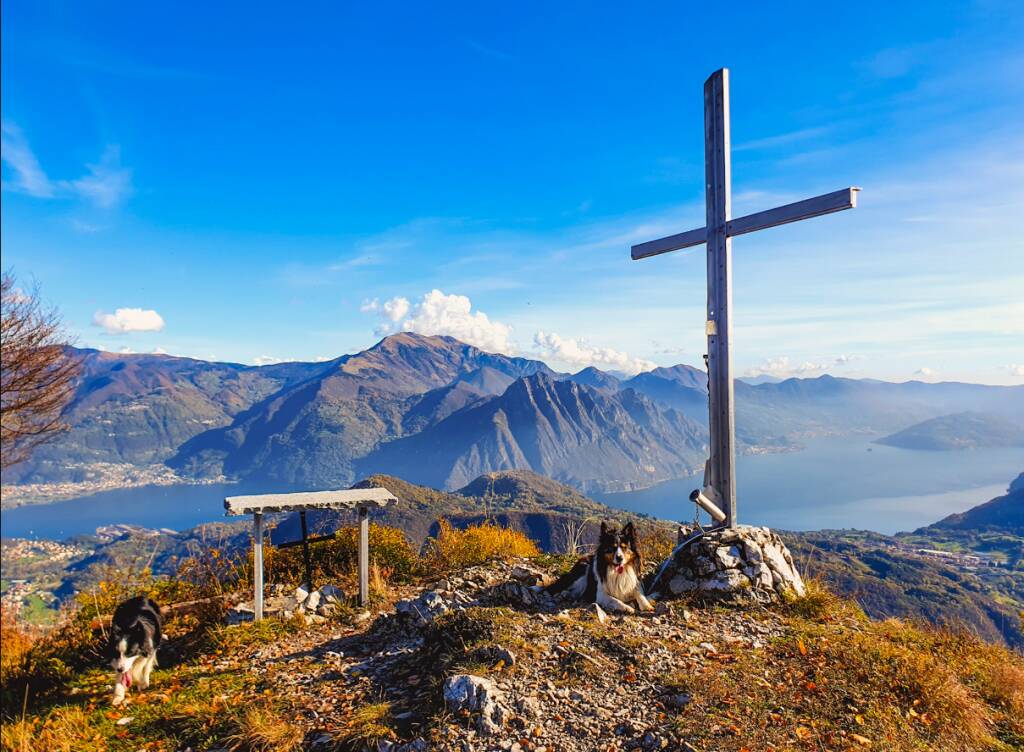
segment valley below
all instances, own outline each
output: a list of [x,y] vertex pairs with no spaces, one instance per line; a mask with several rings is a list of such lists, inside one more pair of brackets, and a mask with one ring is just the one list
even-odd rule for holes
[[[318,363],[287,363],[258,367],[155,355],[127,355],[79,350],[84,372],[64,417],[71,429],[4,476],[2,511],[4,602],[34,619],[54,618],[57,606],[102,580],[103,572],[149,569],[160,576],[173,575],[180,561],[212,547],[241,554],[249,544],[249,524],[224,521],[222,499],[228,495],[339,488],[365,482],[386,484],[403,502],[376,521],[399,528],[417,548],[434,533],[441,517],[460,527],[488,519],[523,531],[549,553],[564,551],[569,529],[593,528],[598,519],[637,519],[656,539],[671,540],[677,523],[694,519],[688,493],[699,485],[708,444],[706,373],[683,364],[626,377],[587,368],[575,374],[557,373],[541,361],[487,353],[450,338],[401,333],[365,351]],[[812,571],[877,617],[897,615],[934,620],[954,612],[985,638],[1024,644],[1015,613],[1024,607],[1019,529],[972,537],[931,529],[936,521],[1000,496],[1024,465],[1015,427],[1024,422],[1024,388],[950,383],[896,383],[824,377],[736,385],[739,521],[781,530]],[[299,536],[293,515],[271,520],[275,543]],[[345,517],[314,515],[314,531],[329,532],[352,521]]]

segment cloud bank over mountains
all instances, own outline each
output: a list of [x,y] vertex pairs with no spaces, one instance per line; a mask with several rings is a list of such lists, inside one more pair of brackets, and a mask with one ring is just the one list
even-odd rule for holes
[[656,368],[657,364],[651,361],[633,357],[624,352],[608,348],[593,347],[583,339],[564,338],[557,334],[539,331],[534,334],[534,348],[544,357],[580,368],[592,366],[605,370],[620,371],[630,376]]
[[[380,337],[402,331],[409,331],[428,336],[441,335],[450,336],[489,352],[511,355],[522,354],[522,349],[514,339],[512,326],[492,319],[484,312],[474,309],[468,296],[445,293],[437,288],[423,295],[414,305],[406,297],[396,296],[382,302],[377,298],[364,302],[360,309],[363,313],[372,313],[380,319],[373,332]],[[541,331],[535,333],[533,339],[533,353],[574,369],[593,366],[608,370],[615,370],[631,375],[655,368],[656,363],[613,349],[594,346],[583,339],[564,337],[556,333]]]
[[443,335],[450,336],[489,352],[513,354],[518,350],[511,337],[513,327],[491,319],[482,311],[473,311],[470,299],[465,296],[445,293],[434,288],[414,305],[405,297],[394,297],[382,303],[375,299],[364,303],[360,310],[378,315],[382,321],[374,330],[379,337],[401,331],[409,331],[425,335]]

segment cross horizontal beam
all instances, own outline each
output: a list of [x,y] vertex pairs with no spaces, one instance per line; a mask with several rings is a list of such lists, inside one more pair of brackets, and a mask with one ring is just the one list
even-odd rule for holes
[[[836,212],[856,207],[857,193],[860,189],[856,187],[852,187],[731,220],[726,224],[726,236],[732,237],[772,227]],[[707,241],[707,228],[703,227],[632,246],[630,255],[634,261],[701,244]]]

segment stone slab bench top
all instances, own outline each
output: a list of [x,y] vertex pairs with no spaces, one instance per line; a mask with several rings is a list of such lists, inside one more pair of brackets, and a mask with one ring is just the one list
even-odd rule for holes
[[386,507],[398,501],[396,497],[385,488],[358,489],[236,496],[224,498],[225,514],[230,516],[266,512],[289,511],[300,511],[310,509],[353,509],[359,507]]

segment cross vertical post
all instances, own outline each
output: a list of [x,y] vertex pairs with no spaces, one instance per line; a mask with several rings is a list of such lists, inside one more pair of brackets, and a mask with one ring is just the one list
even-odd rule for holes
[[728,69],[719,69],[704,84],[706,193],[707,297],[707,321],[706,326],[709,379],[709,422],[711,447],[705,486],[710,485],[721,497],[713,500],[724,509],[727,526],[736,527],[734,386],[733,382],[730,343],[732,331],[732,248],[726,225],[731,219],[731,174]]
[[731,185],[729,71],[724,68],[713,73],[704,84],[704,105],[706,226],[633,245],[630,258],[639,260],[706,243],[707,301],[705,328],[707,346],[710,452],[705,468],[703,488],[694,490],[689,498],[711,515],[714,522],[732,527],[737,525],[735,458],[735,415],[731,349],[732,321],[732,237],[857,207],[858,188],[851,187],[733,219],[731,215]]

